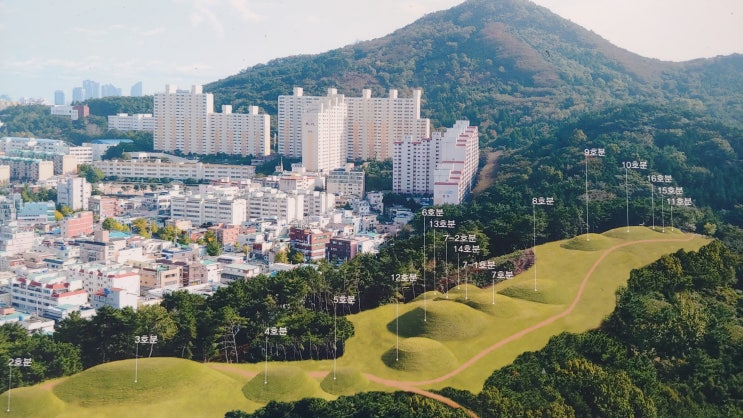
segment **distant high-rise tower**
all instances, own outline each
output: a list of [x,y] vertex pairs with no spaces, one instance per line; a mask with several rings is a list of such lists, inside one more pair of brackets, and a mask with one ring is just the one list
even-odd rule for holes
[[57,105],[64,105],[65,103],[65,95],[63,91],[61,90],[56,90],[54,94],[54,104]]
[[81,87],[74,87],[72,93],[72,101],[75,102],[81,102],[85,100],[86,96],[85,89]]
[[101,97],[116,97],[121,96],[121,89],[111,84],[106,84],[101,87]]
[[130,96],[135,97],[139,97],[143,95],[142,81],[139,81],[132,86]]
[[100,88],[100,84],[94,81],[90,80],[83,80],[83,88],[85,91],[85,99],[97,99],[101,97]]

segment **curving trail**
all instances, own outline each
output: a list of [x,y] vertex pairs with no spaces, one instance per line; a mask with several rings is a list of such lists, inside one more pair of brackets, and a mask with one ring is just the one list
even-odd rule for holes
[[364,374],[369,379],[377,383],[426,396],[456,408],[461,408],[474,417],[477,416],[473,413],[452,400],[437,394],[416,387],[438,383],[450,379],[473,365],[478,361],[493,351],[552,323],[570,314],[580,301],[586,286],[591,276],[607,256],[613,252],[624,247],[637,244],[664,242],[684,242],[693,240],[694,234],[686,238],[675,238],[655,239],[628,241],[614,246],[604,251],[586,273],[571,304],[563,311],[511,335],[484,349],[452,371],[436,378],[422,381],[401,381],[381,378],[370,374]]

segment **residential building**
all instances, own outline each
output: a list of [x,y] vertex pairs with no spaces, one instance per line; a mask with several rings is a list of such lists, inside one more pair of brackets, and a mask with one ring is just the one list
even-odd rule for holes
[[329,261],[346,261],[350,260],[356,256],[357,252],[358,241],[351,238],[345,238],[337,237],[335,238],[331,238],[327,246],[328,250],[327,255]]
[[347,141],[345,129],[345,121],[347,113],[347,106],[344,95],[339,95],[335,89],[329,89],[328,96],[320,99],[309,106],[302,115],[301,123],[302,127],[301,133],[302,143],[302,164],[308,171],[319,172],[325,172],[345,166],[346,154]]
[[182,287],[182,270],[180,266],[157,263],[143,266],[139,269],[140,275],[140,287],[146,290],[158,288],[177,288]]
[[[342,161],[361,159],[367,160],[372,159],[382,160],[392,158],[394,141],[398,141],[407,136],[418,138],[430,137],[430,121],[420,117],[422,90],[418,89],[414,90],[411,98],[399,98],[397,90],[391,89],[387,98],[373,98],[369,89],[362,90],[362,97],[350,97],[339,95],[336,89],[329,89],[326,97],[314,96],[305,96],[302,88],[294,87],[292,95],[280,95],[278,101],[278,152],[289,157],[302,157],[305,165],[311,171],[315,171],[314,164],[305,162],[305,157],[315,158],[309,151],[314,151],[314,144],[308,151],[304,144],[318,132],[305,122],[314,122],[314,115],[307,121],[302,120],[308,112],[317,113],[317,103],[336,97],[342,97],[343,107],[334,108],[332,113],[325,109],[327,119],[331,114],[337,120],[342,120],[343,128],[336,128],[345,136]],[[333,140],[337,130],[326,132],[320,132],[320,141]]]
[[94,81],[90,80],[84,80],[82,84],[83,84],[83,89],[85,93],[85,99],[96,99],[101,98],[100,84]]
[[19,310],[36,313],[40,316],[44,316],[62,319],[58,309],[67,306],[73,306],[77,309],[88,303],[88,293],[82,287],[81,280],[69,280],[65,275],[55,271],[56,272],[36,273],[30,274],[26,277],[18,277],[11,280],[11,294],[12,306]]
[[423,195],[433,193],[434,175],[441,151],[441,133],[433,132],[431,138],[416,139],[410,136],[404,138],[394,143],[393,166],[393,191],[397,193]]
[[10,168],[10,179],[13,181],[21,181],[36,182],[50,178],[54,175],[54,165],[52,161],[48,161],[36,159],[4,156],[0,156],[0,165],[8,165]]
[[133,143],[133,141],[129,139],[97,139],[89,143],[84,144],[84,146],[90,146],[91,150],[91,161],[100,161],[105,154],[108,149],[114,146],[116,146],[122,143]]
[[0,227],[0,254],[7,256],[10,256],[23,253],[31,250],[34,242],[34,233],[33,229],[20,227],[16,222],[10,222]]
[[195,162],[164,162],[158,158],[151,161],[111,160],[95,161],[93,165],[101,169],[106,176],[115,176],[121,178],[167,178],[179,180],[191,179],[198,180],[216,180],[224,178],[243,179],[253,178],[255,174],[255,167],[247,165],[234,165],[210,164]]
[[49,201],[45,202],[30,202],[24,203],[22,207],[17,212],[17,219],[19,224],[24,225],[46,224],[47,223],[55,222],[55,212],[56,210],[54,201]]
[[256,265],[241,263],[230,263],[222,266],[220,281],[222,283],[228,284],[237,280],[246,280],[258,276],[261,272],[261,268]]
[[85,100],[86,93],[83,87],[74,87],[72,91],[72,102],[74,103],[81,102]]
[[247,206],[245,199],[222,196],[206,195],[192,195],[188,196],[175,196],[171,198],[170,215],[171,219],[187,220],[191,222],[195,225],[202,225],[208,223],[222,223],[236,225],[240,225],[246,220]]
[[77,164],[91,164],[93,161],[93,153],[92,146],[88,145],[84,145],[82,146],[70,146],[68,152],[69,156],[75,156]]
[[345,168],[333,170],[329,173],[326,182],[326,189],[328,193],[344,196],[354,196],[360,198],[364,197],[365,172],[361,169],[353,169],[352,164],[345,167]]
[[121,215],[122,211],[119,206],[117,198],[108,196],[91,196],[88,200],[88,209],[92,212],[94,216],[101,220],[108,218],[112,218]]
[[301,228],[291,227],[289,235],[292,248],[303,253],[306,260],[321,260],[326,258],[326,247],[330,240],[330,233],[316,228]]
[[137,309],[137,299],[140,293],[140,273],[138,269],[115,263],[100,263],[94,262],[72,266],[67,271],[68,280],[81,282],[81,286],[90,296],[90,303],[97,309],[103,306],[111,306],[117,308],[129,307]]
[[287,225],[293,221],[303,219],[304,209],[304,198],[299,198],[294,194],[289,194],[273,188],[263,188],[243,195],[247,201],[247,220],[266,218],[273,218],[277,220],[280,225]]
[[0,225],[4,225],[8,223],[16,220],[16,202],[4,196],[0,196]]
[[85,117],[89,116],[89,107],[86,105],[51,105],[50,108],[50,115],[69,117],[73,121],[85,118]]
[[93,225],[94,221],[93,212],[86,211],[84,212],[79,212],[75,213],[69,217],[64,219],[61,223],[60,231],[63,238],[71,238],[93,234]]
[[64,91],[60,90],[56,90],[54,94],[54,105],[65,105],[65,96]]
[[127,131],[147,131],[151,132],[155,131],[156,121],[152,114],[137,114],[129,115],[125,113],[120,113],[116,115],[108,115],[108,128],[112,130]]
[[209,260],[201,260],[197,261],[191,262],[188,265],[189,269],[188,278],[188,282],[183,286],[188,286],[201,284],[220,283],[222,270],[223,269],[222,264]]
[[179,150],[186,154],[207,154],[224,153],[234,155],[270,155],[270,117],[266,114],[259,114],[256,106],[250,106],[248,114],[233,114],[231,105],[222,106],[222,114],[214,113],[213,94],[202,92],[202,86],[194,85],[190,90],[179,90],[173,85],[166,85],[165,92],[154,94],[154,117],[156,121],[156,128],[154,132],[154,146],[155,150],[170,151]]
[[459,204],[472,189],[474,180],[477,173],[479,158],[479,136],[477,127],[469,125],[469,121],[460,120],[456,122],[454,126],[446,131],[442,143],[442,151],[439,163],[436,168],[434,182],[434,205],[451,204]]
[[132,86],[130,92],[130,96],[133,97],[141,97],[143,94],[143,86],[141,81],[139,81]]
[[104,84],[101,88],[101,97],[116,97],[121,96],[121,89],[111,84]]
[[57,187],[57,202],[58,204],[67,206],[74,210],[88,210],[88,205],[92,190],[91,184],[83,177],[66,177],[58,182]]
[[5,185],[9,184],[10,181],[11,169],[9,165],[0,165],[0,185]]

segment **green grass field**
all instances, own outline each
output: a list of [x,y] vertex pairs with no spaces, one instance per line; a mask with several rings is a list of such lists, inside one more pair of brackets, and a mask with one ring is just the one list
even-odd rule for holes
[[[405,382],[426,389],[436,389],[448,386],[478,392],[492,371],[510,363],[521,353],[541,349],[551,337],[565,331],[580,332],[597,327],[614,308],[616,289],[626,283],[630,272],[678,249],[695,250],[709,241],[705,238],[666,228],[665,232],[642,227],[616,229],[600,235],[581,236],[568,240],[541,245],[536,248],[537,259],[536,292],[534,267],[492,288],[479,289],[471,285],[451,289],[448,295],[430,292],[407,304],[389,305],[350,316],[357,333],[347,341],[345,355],[337,360],[337,369],[333,380],[333,360],[268,363],[268,384],[264,383],[264,364],[203,364],[172,358],[139,359],[138,383],[134,384],[134,360],[104,364],[70,377],[12,391],[12,407],[8,417],[168,417],[172,416],[220,417],[232,409],[255,410],[270,400],[292,400],[310,396],[328,399],[361,391],[382,390],[392,391],[398,388],[371,382],[366,376]],[[544,321],[570,308],[587,273],[595,264],[595,269],[588,280],[581,297],[569,313],[550,322]],[[516,338],[517,333],[536,325],[540,327]],[[480,357],[466,367],[462,366],[476,356]],[[399,329],[399,352],[397,344],[395,329]],[[0,402],[7,401],[7,392],[0,397]],[[617,244],[623,247],[610,251]]]

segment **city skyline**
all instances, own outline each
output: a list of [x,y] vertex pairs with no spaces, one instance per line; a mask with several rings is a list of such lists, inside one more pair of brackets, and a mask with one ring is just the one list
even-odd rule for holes
[[[354,4],[339,1],[307,2],[288,0],[277,2],[252,2],[245,0],[181,0],[150,2],[138,1],[102,4],[89,0],[77,0],[70,2],[0,2],[0,47],[6,54],[0,65],[0,95],[5,94],[16,100],[21,97],[45,98],[52,104],[55,90],[63,90],[68,103],[72,97],[72,89],[87,80],[116,85],[127,96],[132,85],[142,80],[145,94],[160,92],[166,83],[186,86],[208,83],[237,73],[244,68],[285,56],[320,53],[354,43],[384,36],[416,20],[425,14],[457,6],[462,0],[395,1],[391,0]],[[732,0],[722,0],[712,3],[695,0],[680,4],[666,0],[653,1],[535,0],[538,4],[598,34],[614,44],[644,56],[677,61],[743,52],[743,4]],[[28,23],[33,21],[35,30],[27,31]]]

